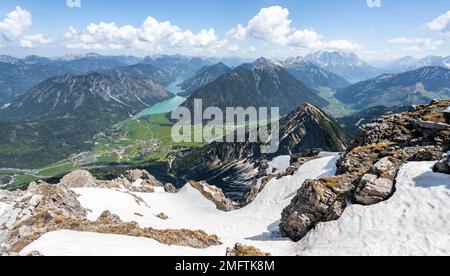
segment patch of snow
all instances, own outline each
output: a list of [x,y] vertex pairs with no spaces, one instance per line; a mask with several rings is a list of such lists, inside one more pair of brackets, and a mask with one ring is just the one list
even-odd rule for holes
[[450,175],[434,173],[432,169],[434,162],[416,162],[404,165],[399,172],[397,180],[397,190],[393,197],[387,201],[376,205],[366,207],[354,205],[346,209],[342,217],[337,221],[321,224],[299,243],[296,250],[297,255],[434,255],[450,255]]
[[4,104],[4,105],[0,107],[0,110],[3,109],[7,108],[12,105],[10,104],[12,103],[6,103],[8,104]]
[[[237,242],[254,246],[274,255],[288,255],[297,253],[287,251],[294,243],[287,239],[281,238],[278,229],[282,211],[291,201],[300,187],[306,179],[314,179],[324,176],[333,176],[336,172],[336,163],[339,158],[336,154],[313,160],[305,164],[292,176],[272,180],[251,204],[242,209],[229,212],[223,212],[217,209],[214,203],[208,200],[198,191],[187,184],[177,194],[165,193],[135,193],[145,202],[140,202],[131,194],[109,189],[89,188],[73,189],[76,193],[80,195],[79,200],[84,208],[92,210],[87,219],[96,220],[102,212],[108,210],[117,215],[125,222],[135,221],[142,227],[151,227],[155,229],[181,229],[202,230],[209,234],[218,235],[223,245],[199,251],[191,248],[169,247],[155,242],[133,242],[133,246],[125,244],[129,239],[122,237],[116,237],[96,235],[96,243],[80,242],[86,237],[86,233],[68,232],[58,232],[45,235],[23,250],[24,254],[35,249],[45,255],[91,255],[112,255],[116,250],[124,254],[145,253],[163,255],[211,255],[224,256],[227,247],[233,247]],[[169,220],[161,220],[155,216],[161,212],[168,216]],[[129,252],[127,248],[132,248],[134,252]],[[143,218],[134,214],[142,214]],[[104,246],[98,246],[104,242]],[[116,247],[111,251],[112,246]]]
[[0,203],[0,216],[2,216],[5,212],[6,214],[6,211],[10,209],[11,206],[5,203],[1,202]]
[[284,156],[280,156],[275,158],[270,162],[268,162],[269,167],[267,170],[267,174],[281,173],[285,173],[288,168],[289,168],[290,164],[291,157],[288,155]]
[[164,187],[155,187],[153,188],[154,192],[155,193],[165,193],[165,191]]
[[360,126],[365,119],[366,118],[362,118],[354,125],[356,126]]
[[26,255],[25,252],[37,251],[47,256],[178,256],[182,255],[197,256],[201,256],[214,255],[216,248],[202,249],[195,249],[177,246],[168,246],[151,239],[118,235],[68,231],[61,231],[51,232],[46,234],[22,250],[22,255]]
[[143,180],[141,179],[140,179],[136,180],[136,181],[132,183],[132,187],[137,188],[141,187],[142,185]]
[[450,106],[448,106],[444,111],[444,113],[450,113]]

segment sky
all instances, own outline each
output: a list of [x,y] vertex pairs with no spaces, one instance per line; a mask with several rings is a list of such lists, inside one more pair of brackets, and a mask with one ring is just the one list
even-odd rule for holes
[[0,53],[21,57],[32,54],[50,57],[94,52],[102,54],[125,54],[143,56],[157,54],[176,54],[211,56],[226,56],[282,58],[301,55],[324,50],[338,50],[356,53],[366,60],[379,60],[397,58],[408,55],[420,58],[429,55],[450,56],[450,0],[243,0],[157,0],[131,0],[125,1],[113,0],[0,0]]

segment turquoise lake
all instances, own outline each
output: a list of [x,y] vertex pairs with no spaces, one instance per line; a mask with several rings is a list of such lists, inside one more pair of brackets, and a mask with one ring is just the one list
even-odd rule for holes
[[178,79],[178,80],[172,83],[168,86],[166,88],[167,90],[177,96],[175,96],[175,97],[162,102],[156,104],[151,107],[144,110],[140,113],[137,115],[140,117],[158,114],[171,112],[174,110],[186,101],[186,98],[178,96],[176,95],[179,93],[183,92],[183,91],[178,85],[182,83],[183,81],[182,79]]

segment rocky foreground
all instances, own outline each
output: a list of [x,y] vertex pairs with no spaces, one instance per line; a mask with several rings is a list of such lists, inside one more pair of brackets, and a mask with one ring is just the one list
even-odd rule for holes
[[337,176],[315,180],[307,180],[298,192],[290,205],[283,210],[280,226],[281,233],[285,236],[297,241],[305,237],[318,223],[323,222],[338,220],[349,205],[354,204],[367,206],[376,204],[389,199],[396,190],[396,179],[401,166],[408,162],[421,161],[440,161],[435,168],[436,172],[449,173],[449,161],[446,153],[450,150],[450,126],[444,115],[444,111],[450,104],[450,100],[445,101],[434,101],[428,105],[414,107],[410,112],[382,117],[371,123],[361,127],[352,143],[350,148],[343,156],[338,165],[338,171]]
[[[214,245],[220,245],[219,237],[213,235],[209,235],[202,231],[195,231],[182,229],[178,230],[157,230],[150,228],[142,228],[135,222],[123,222],[120,217],[106,210],[94,221],[88,220],[87,215],[90,210],[82,207],[74,190],[78,188],[112,189],[119,190],[132,196],[137,204],[146,204],[136,193],[153,193],[157,192],[176,193],[177,189],[170,184],[164,185],[147,172],[140,170],[126,171],[125,176],[109,181],[97,180],[88,171],[76,171],[67,175],[56,185],[49,184],[44,182],[33,182],[26,191],[9,192],[0,190],[0,200],[1,206],[13,206],[8,210],[0,210],[0,254],[17,254],[25,247],[46,233],[58,230],[68,230],[109,234],[117,234],[138,237],[150,238],[168,245],[176,245],[197,248],[204,248]],[[231,209],[233,204],[221,197],[219,191],[209,190],[207,184],[201,184],[193,183],[192,186],[202,191],[205,196],[216,202],[217,206],[227,206]],[[155,215],[158,219],[165,220],[169,218],[163,213]]]
[[120,177],[110,181],[97,180],[87,171],[76,171],[67,175],[56,185],[40,182],[32,183],[26,191],[9,192],[0,190],[0,255],[216,255],[239,256],[353,254],[419,255],[428,254],[448,255],[450,220],[449,204],[450,172],[450,124],[443,111],[450,105],[450,101],[434,101],[428,105],[415,107],[408,113],[385,116],[361,128],[348,151],[341,155],[314,152],[278,157],[269,162],[261,162],[257,178],[243,203],[237,203],[227,198],[221,190],[203,181],[190,181],[180,190],[169,184],[161,183],[146,171],[137,170],[129,171]]

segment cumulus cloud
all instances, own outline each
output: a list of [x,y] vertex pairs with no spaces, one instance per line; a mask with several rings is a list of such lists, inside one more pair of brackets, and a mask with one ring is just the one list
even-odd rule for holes
[[354,51],[362,49],[361,45],[352,42],[348,40],[334,40],[328,41],[312,29],[297,30],[292,27],[292,21],[289,17],[289,10],[278,6],[273,6],[271,7],[261,9],[259,13],[248,22],[247,26],[238,25],[227,33],[228,36],[237,39],[244,39],[249,36],[255,39],[268,43],[285,46],[290,46],[318,50],[329,49]]
[[15,10],[8,13],[4,19],[0,21],[0,35],[4,40],[11,41],[16,39],[23,35],[32,25],[32,17],[31,13],[26,10],[22,9],[21,7],[17,6]]
[[2,46],[5,47],[10,43],[19,42],[20,46],[26,48],[31,48],[37,45],[41,44],[49,44],[55,42],[51,39],[47,38],[41,33],[31,34],[27,34],[28,30],[32,27],[32,16],[30,12],[18,6],[14,10],[8,13],[5,18],[0,21],[0,37],[6,45],[2,43]]
[[93,23],[89,24],[84,30],[79,31],[72,27],[67,31],[64,37],[67,41],[67,47],[74,49],[97,50],[114,50],[125,49],[146,50],[161,51],[167,47],[178,49],[204,49],[210,51],[217,49],[226,49],[229,41],[220,39],[213,28],[208,29],[204,29],[197,33],[188,30],[184,30],[168,21],[161,22],[152,17],[148,17],[141,26],[136,27],[131,25],[119,26],[115,22],[108,23],[102,22],[97,24]]
[[37,45],[45,45],[50,44],[54,42],[52,39],[46,38],[45,38],[44,34],[40,33],[35,33],[37,34],[30,35],[26,35],[22,37],[20,41],[21,47],[28,48],[32,48]]
[[437,50],[443,43],[443,41],[438,40],[434,40],[427,38],[412,38],[400,37],[398,38],[394,38],[388,41],[392,44],[397,44],[404,45],[406,46],[402,48],[406,51],[419,51],[423,49],[430,50]]
[[445,34],[450,34],[450,10],[444,14],[440,16],[431,22],[430,21],[427,25],[430,30],[437,31],[441,32]]

